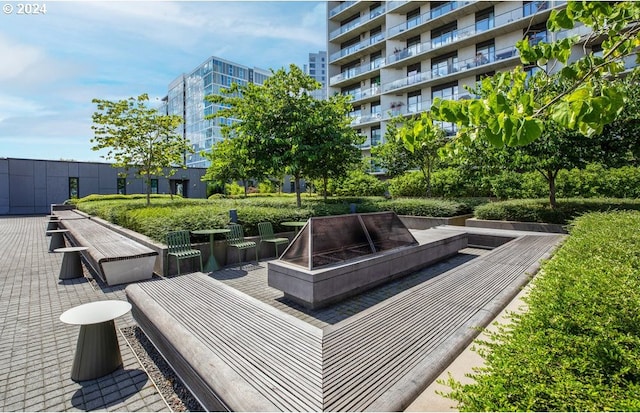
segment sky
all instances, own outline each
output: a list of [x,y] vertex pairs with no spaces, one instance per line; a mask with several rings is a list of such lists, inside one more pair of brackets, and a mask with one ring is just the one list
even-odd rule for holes
[[166,95],[169,83],[184,73],[188,73],[211,56],[217,57],[250,67],[276,70],[294,63],[301,67],[308,62],[308,54],[326,50],[326,3],[310,1],[97,1],[49,1],[29,2],[46,6],[46,14],[18,14],[35,10],[18,9],[27,2],[3,1],[0,17],[0,157],[35,159],[107,162],[104,151],[92,151],[92,114],[97,110],[91,99],[122,100],[148,92],[152,104]]

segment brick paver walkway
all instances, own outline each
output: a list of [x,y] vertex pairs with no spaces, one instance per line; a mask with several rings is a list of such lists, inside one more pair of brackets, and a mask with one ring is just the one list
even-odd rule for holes
[[[0,411],[170,411],[121,335],[119,339],[124,366],[113,373],[96,380],[74,382],[70,376],[79,327],[62,323],[59,319],[60,314],[77,305],[100,300],[126,300],[123,286],[108,288],[101,284],[94,288],[86,278],[62,281],[58,279],[63,254],[48,253],[49,237],[44,236],[48,217],[0,217]],[[135,325],[131,314],[116,319],[116,328]]]

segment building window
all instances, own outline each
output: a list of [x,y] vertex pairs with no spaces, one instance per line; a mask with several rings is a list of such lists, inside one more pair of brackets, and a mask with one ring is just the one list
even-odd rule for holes
[[421,23],[420,14],[420,8],[417,8],[407,13],[406,18],[407,24],[407,29],[411,29],[411,28],[415,27]]
[[431,36],[431,40],[432,48],[436,48],[448,43],[450,43],[457,40],[457,22],[452,23],[433,30],[432,29]]
[[126,195],[126,178],[117,178],[117,193],[121,195]]
[[412,84],[420,82],[421,78],[421,65],[420,63],[416,63],[411,65],[407,66],[407,82],[408,84]]
[[382,63],[383,62],[382,51],[379,51],[379,52],[371,54],[370,57],[370,70],[373,70],[379,67]]
[[382,111],[381,110],[381,105],[379,101],[377,102],[372,102],[371,104],[371,108],[370,113],[371,111],[371,117],[374,118],[380,119]]
[[527,17],[535,14],[540,11],[548,8],[548,1],[523,1],[523,17]]
[[491,8],[484,10],[480,12],[476,13],[475,26],[476,33],[483,32],[493,28],[494,26],[494,11],[492,6]]
[[68,186],[69,199],[77,199],[79,196],[79,178],[77,177],[69,177]]
[[422,110],[421,91],[416,91],[408,93],[407,104],[407,112],[410,113],[417,113],[421,111]]
[[476,45],[476,49],[475,64],[477,66],[489,63],[495,61],[495,47],[494,40],[489,40],[491,41],[481,43]]
[[150,180],[151,186],[151,194],[158,194],[158,179],[152,179]]
[[432,89],[432,102],[436,98],[446,99],[447,100],[457,99],[458,93],[458,87],[457,82],[453,82],[455,83],[451,83],[434,87]]
[[456,72],[458,69],[458,63],[457,52],[452,55],[444,56],[440,58],[432,60],[432,77],[437,78],[435,77],[445,76],[452,73]]
[[407,52],[408,50],[408,55],[411,56],[419,54],[421,50],[420,43],[421,41],[420,36],[417,36],[407,39],[406,46]]
[[524,31],[524,35],[528,38],[530,45],[535,45],[541,42],[546,42],[547,34],[545,23],[533,26],[532,25],[529,29]]
[[381,144],[381,128],[378,126],[371,128],[371,145],[372,147],[377,146]]

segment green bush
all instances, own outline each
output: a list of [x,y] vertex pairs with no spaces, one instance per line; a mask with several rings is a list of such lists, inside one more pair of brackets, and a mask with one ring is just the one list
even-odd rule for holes
[[485,358],[485,366],[471,375],[472,383],[462,384],[451,379],[447,382],[453,389],[447,396],[459,402],[458,408],[463,411],[640,411],[640,279],[640,212],[625,212],[588,214],[576,220],[568,239],[552,259],[544,264],[526,301],[528,309],[525,313],[514,315],[508,325],[489,335],[489,340],[480,343],[480,354]]
[[558,196],[567,197],[603,197],[630,198],[640,198],[640,168],[628,166],[619,168],[606,169],[602,165],[596,164],[590,164],[584,170],[574,169],[568,171],[564,170],[559,173],[557,179],[557,186]]
[[402,198],[378,202],[377,205],[380,211],[388,210],[396,212],[399,215],[408,215],[432,217],[449,217],[471,213],[472,209],[468,205],[455,201],[432,199],[421,199]]
[[388,186],[390,195],[395,198],[404,197],[426,197],[427,186],[422,173],[418,171],[412,171],[389,180],[389,186]]
[[493,194],[500,199],[511,199],[538,198],[548,195],[549,191],[548,184],[539,172],[518,173],[508,172],[503,173],[489,178],[489,180]]
[[360,171],[356,171],[351,173],[348,177],[340,181],[340,183],[334,190],[333,194],[340,196],[383,196],[387,188],[386,183],[382,182],[377,178],[369,174]]
[[640,200],[612,198],[568,198],[557,200],[558,206],[555,210],[551,208],[548,199],[537,199],[515,200],[488,203],[475,207],[474,216],[479,219],[515,221],[534,222],[560,224],[566,224],[575,218],[588,212],[602,212],[616,210],[640,210]]

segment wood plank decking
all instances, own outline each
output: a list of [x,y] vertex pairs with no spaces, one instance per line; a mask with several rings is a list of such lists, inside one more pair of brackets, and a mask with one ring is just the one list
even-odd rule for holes
[[441,274],[333,325],[318,328],[200,273],[196,273],[172,279],[147,282],[127,287],[127,295],[134,307],[134,317],[207,409],[314,411],[371,410],[397,411],[405,408],[478,334],[477,328],[485,326],[536,272],[541,259],[548,257],[564,236],[557,235],[520,235],[516,239],[456,268]]

